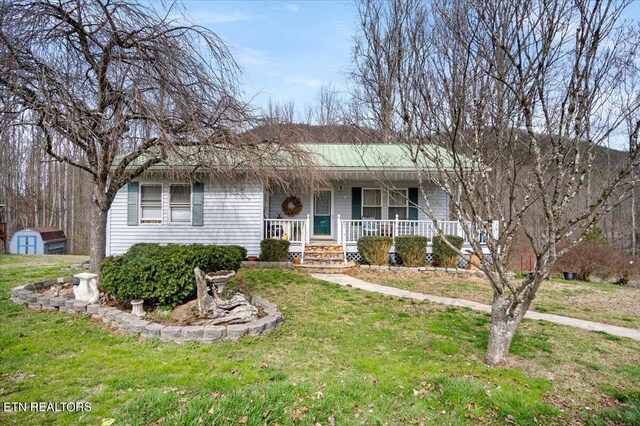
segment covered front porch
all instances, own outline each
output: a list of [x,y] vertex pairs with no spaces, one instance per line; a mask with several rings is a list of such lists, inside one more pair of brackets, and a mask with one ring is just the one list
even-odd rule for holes
[[[334,239],[323,234],[318,238],[313,232],[318,226],[309,215],[304,219],[264,219],[264,230],[265,238],[286,239],[290,241],[289,260],[298,257],[304,263],[305,248],[313,242],[336,243],[342,246],[345,261],[362,261],[357,248],[357,242],[360,237],[367,236],[387,236],[393,239],[397,236],[411,235],[427,237],[427,248],[425,258],[429,264],[432,251],[433,237],[438,234],[459,236],[463,238],[463,251],[471,253],[470,237],[476,239],[481,245],[485,246],[485,235],[469,222],[453,221],[439,221],[435,223],[430,220],[412,220],[400,219],[398,215],[394,220],[358,219],[344,219],[338,214],[336,218],[336,238]],[[497,239],[499,233],[499,221],[492,221],[490,225],[492,236]],[[395,253],[395,247],[391,247],[391,253]]]
[[[403,235],[425,236],[428,240],[427,257],[431,252],[432,238],[439,233],[461,236],[465,242],[463,249],[470,253],[469,237],[484,243],[485,236],[475,227],[450,217],[449,197],[443,189],[432,182],[423,182],[419,189],[416,173],[397,173],[390,179],[371,179],[371,172],[355,174],[351,171],[331,180],[327,186],[314,191],[304,190],[285,192],[280,190],[266,193],[264,199],[264,215],[263,238],[287,239],[291,242],[289,258],[297,257],[304,261],[305,245],[312,243],[342,244],[345,261],[360,260],[357,248],[357,240],[363,236],[387,236],[393,238]],[[498,236],[498,222],[493,222],[490,229],[493,234]],[[436,223],[425,214],[430,210],[435,215]]]

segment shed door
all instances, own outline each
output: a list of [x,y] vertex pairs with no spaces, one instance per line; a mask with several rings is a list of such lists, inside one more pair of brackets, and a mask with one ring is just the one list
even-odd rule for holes
[[36,254],[37,239],[36,236],[18,236],[17,254]]

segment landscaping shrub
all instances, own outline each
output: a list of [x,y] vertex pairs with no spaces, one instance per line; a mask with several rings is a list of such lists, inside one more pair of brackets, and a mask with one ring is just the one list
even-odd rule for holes
[[574,272],[578,280],[588,281],[592,274],[599,270],[600,274],[609,275],[613,274],[613,263],[608,261],[612,250],[604,244],[594,243],[581,243],[574,247],[558,259],[554,269],[555,273],[570,272]]
[[247,256],[247,251],[244,247],[236,245],[231,245],[227,246],[223,246],[226,247],[236,250],[238,254],[238,258],[242,261],[246,260]]
[[593,275],[604,280],[626,285],[631,277],[639,274],[638,265],[634,263],[632,257],[622,253],[615,249],[602,243],[580,243],[569,251],[559,258],[554,267],[554,273],[559,274],[565,271],[574,272],[578,280],[588,281]]
[[188,245],[171,244],[163,246],[156,244],[135,244],[123,256],[107,257],[103,262],[100,269],[100,281],[103,291],[119,300],[124,301],[141,298],[150,303],[175,306],[196,297],[196,285],[193,271],[197,267],[206,272],[225,270],[237,270],[240,266],[239,250],[235,247],[196,244]]
[[389,261],[389,251],[393,243],[392,238],[380,236],[365,236],[358,239],[357,244],[358,250],[360,254],[365,260],[368,263],[372,265],[386,265]]
[[439,267],[454,268],[458,266],[458,261],[459,255],[447,245],[443,238],[446,238],[455,248],[461,249],[464,241],[462,237],[451,235],[447,235],[443,237],[441,236],[433,236],[433,264]]
[[261,256],[262,260],[269,261],[287,261],[287,256],[289,249],[290,243],[288,240],[266,239],[261,241],[260,248],[261,246]]
[[399,236],[395,238],[395,245],[396,253],[400,258],[404,266],[414,267],[417,266],[423,266],[425,262],[426,254],[427,238],[420,236]]

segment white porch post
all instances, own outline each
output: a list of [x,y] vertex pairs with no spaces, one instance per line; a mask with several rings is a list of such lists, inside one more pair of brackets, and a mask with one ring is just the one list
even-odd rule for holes
[[399,217],[397,213],[395,216],[395,223],[393,232],[393,236],[394,246],[395,244],[395,238],[398,234],[399,226]]
[[340,214],[338,214],[337,219],[337,243],[340,244],[341,242],[341,237],[342,229],[341,218]]
[[310,242],[310,216],[311,215],[307,214],[306,223],[306,231],[305,242],[308,243]]

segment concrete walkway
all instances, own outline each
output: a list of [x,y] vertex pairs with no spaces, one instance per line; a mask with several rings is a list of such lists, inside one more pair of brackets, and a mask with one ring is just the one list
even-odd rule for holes
[[[469,308],[473,310],[487,313],[491,313],[491,306],[469,300],[436,296],[370,283],[350,276],[339,274],[311,274],[312,277],[318,279],[367,291],[379,293],[391,296],[419,300],[425,300],[450,306]],[[592,331],[598,331],[617,336],[630,338],[636,340],[640,340],[640,330],[599,323],[551,314],[530,311],[525,314],[525,318],[545,321]]]

